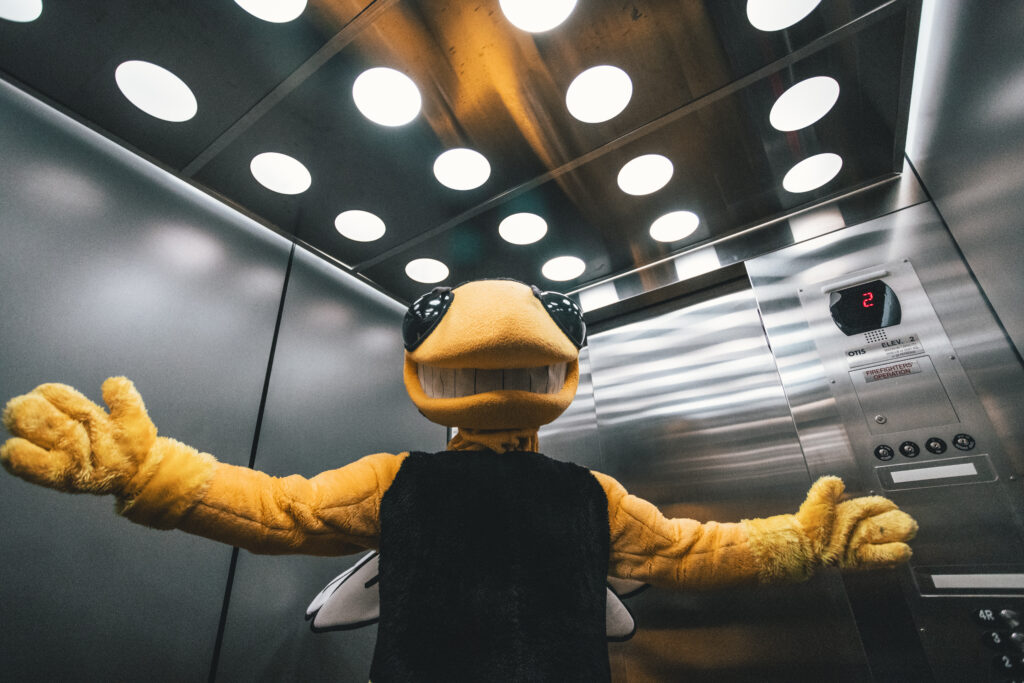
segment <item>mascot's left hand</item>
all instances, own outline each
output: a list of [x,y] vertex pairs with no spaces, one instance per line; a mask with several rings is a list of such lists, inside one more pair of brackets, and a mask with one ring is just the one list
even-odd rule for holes
[[802,580],[812,575],[817,567],[834,566],[844,569],[870,569],[892,567],[910,560],[911,552],[907,542],[915,536],[918,527],[914,519],[885,497],[872,496],[843,500],[844,484],[838,477],[820,478],[811,488],[806,499],[796,514],[780,515],[763,519],[745,520],[753,550],[759,561],[761,581]]
[[821,564],[846,569],[865,569],[893,566],[908,561],[912,553],[906,542],[913,538],[918,528],[915,521],[888,499],[878,496],[861,497],[840,502],[844,489],[844,483],[837,477],[823,477],[813,485],[795,517],[810,541],[811,547]]

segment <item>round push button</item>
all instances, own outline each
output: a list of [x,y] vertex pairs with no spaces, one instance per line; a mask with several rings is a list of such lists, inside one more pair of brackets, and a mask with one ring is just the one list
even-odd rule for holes
[[874,454],[877,459],[884,461],[891,460],[894,456],[894,450],[890,446],[882,444],[876,447]]
[[920,453],[920,449],[918,445],[911,441],[905,441],[899,446],[899,450],[902,455],[909,458],[915,457]]
[[934,454],[940,454],[945,452],[947,448],[945,441],[937,437],[931,437],[926,441],[925,448],[930,452]]
[[973,437],[965,433],[960,433],[955,436],[953,440],[953,444],[957,449],[965,451],[971,450],[975,447],[976,443]]

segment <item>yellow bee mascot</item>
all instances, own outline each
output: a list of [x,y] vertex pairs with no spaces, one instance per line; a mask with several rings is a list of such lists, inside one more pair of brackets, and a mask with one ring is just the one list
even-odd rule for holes
[[509,280],[486,280],[431,291],[412,304],[403,322],[405,388],[428,420],[459,429],[444,452],[377,453],[309,479],[297,475],[281,478],[229,464],[158,433],[130,380],[110,377],[101,388],[108,412],[68,385],[45,384],[8,402],[2,419],[13,436],[0,449],[4,468],[21,478],[57,490],[115,495],[118,513],[135,522],[160,529],[176,528],[260,553],[350,554],[368,549],[380,549],[380,624],[371,673],[372,681],[608,681],[609,673],[605,627],[606,575],[668,588],[701,589],[807,579],[818,567],[867,568],[891,566],[908,560],[915,522],[886,498],[870,497],[843,500],[843,482],[831,476],[816,481],[797,513],[725,523],[666,518],[651,503],[631,495],[611,477],[541,455],[537,429],[558,417],[574,398],[579,377],[578,350],[586,343],[582,311],[569,297]]

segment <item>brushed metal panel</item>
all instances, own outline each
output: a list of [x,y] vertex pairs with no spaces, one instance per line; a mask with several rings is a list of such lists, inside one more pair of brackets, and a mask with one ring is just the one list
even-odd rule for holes
[[[599,434],[606,471],[620,480],[628,490],[657,504],[667,516],[724,521],[796,511],[810,483],[787,403],[750,289],[745,289],[592,335],[590,351]],[[611,649],[617,679],[633,681],[719,681],[868,680],[869,674],[856,629],[837,573],[826,571],[807,584],[733,590],[702,594],[651,589],[629,602],[640,628],[634,639]]]
[[[404,307],[305,251],[297,249],[289,283],[267,399],[255,467],[278,477],[297,473],[308,476],[349,463],[369,453],[443,449],[446,430],[420,416],[406,394],[402,380],[403,345],[400,330]],[[217,679],[223,681],[333,680],[366,683],[376,635],[376,626],[353,631],[314,634],[303,617],[307,605],[324,586],[358,557],[259,556],[242,551],[238,559]]]
[[921,39],[907,152],[1019,354],[1024,352],[1024,278],[1006,276],[1020,271],[1019,254],[1024,251],[1020,222],[1024,211],[1024,165],[1020,161],[1024,140],[1024,52],[1020,48],[1020,27],[1024,21],[1024,5],[1008,0],[980,3],[969,0],[927,0],[924,4]]
[[[50,380],[71,383],[96,399],[105,376],[123,373],[135,380],[161,433],[177,437],[230,462],[245,463],[248,458],[288,253],[287,242],[7,85],[0,82],[0,318],[0,387],[5,398]],[[151,531],[115,517],[111,500],[52,493],[3,474],[0,478],[0,515],[4,520],[4,560],[0,565],[4,631],[0,653],[5,680],[202,680],[208,675],[230,549],[182,534]]]

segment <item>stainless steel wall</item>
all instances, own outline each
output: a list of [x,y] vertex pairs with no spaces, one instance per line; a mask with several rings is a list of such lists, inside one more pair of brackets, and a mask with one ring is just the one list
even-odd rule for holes
[[[288,254],[286,241],[231,214],[227,209],[12,88],[0,82],[0,327],[0,391],[5,399],[47,381],[66,381],[98,400],[100,384],[107,375],[124,374],[135,380],[161,433],[180,438],[228,462],[247,463]],[[3,561],[0,568],[4,638],[0,639],[0,676],[12,680],[199,680],[208,674],[231,549],[182,534],[153,532],[115,517],[112,499],[54,493],[5,475],[0,476],[0,516],[3,520]]]
[[921,52],[915,78],[911,128],[907,151],[930,194],[1019,352],[1024,353],[1024,278],[1020,277],[1019,253],[1024,252],[1024,238],[1019,226],[1024,212],[1024,167],[1020,160],[1024,144],[1024,52],[1020,48],[1020,27],[1024,21],[1024,4],[1010,0],[996,0],[981,3],[970,0],[925,0],[922,18]]
[[[9,397],[49,380],[70,383],[97,400],[103,378],[122,373],[135,380],[161,433],[184,440],[233,464],[248,464],[288,261],[289,243],[11,87],[0,85],[0,396]],[[3,560],[0,564],[0,677],[4,680],[205,680],[210,672],[232,549],[185,533],[151,531],[115,517],[112,499],[54,493],[4,474],[0,478]],[[296,253],[256,464],[274,473],[315,473],[373,451],[442,445],[444,431],[416,415],[401,385],[400,308],[303,252]],[[366,681],[373,634],[315,635],[301,618],[310,599],[346,561],[254,557],[240,554],[220,665],[224,679],[321,679]]]
[[[540,434],[542,451],[554,457],[568,457],[615,476],[632,492],[656,503],[666,515],[724,521],[796,511],[810,482],[782,387],[761,326],[753,294],[747,289],[679,308],[678,301],[628,322],[608,321],[605,331],[590,336],[588,359],[592,381],[581,384],[582,402]],[[870,679],[860,640],[838,575],[826,571],[805,585],[734,590],[705,594],[650,589],[627,601],[640,627],[632,641],[610,646],[615,681],[784,681],[805,680],[860,681]]]

